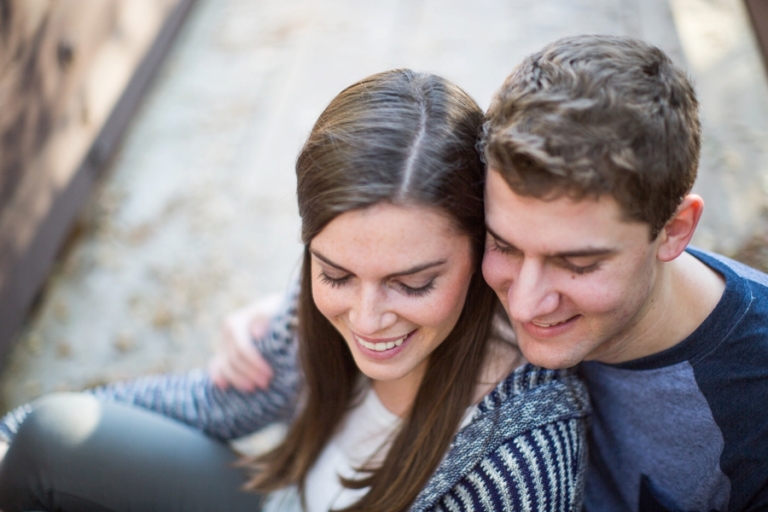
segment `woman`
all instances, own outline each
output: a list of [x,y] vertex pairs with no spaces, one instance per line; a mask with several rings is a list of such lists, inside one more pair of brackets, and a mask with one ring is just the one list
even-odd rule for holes
[[[496,302],[479,269],[484,240],[483,166],[474,147],[483,113],[463,91],[440,77],[398,69],[366,78],[340,93],[320,116],[297,160],[298,196],[305,250],[295,314],[290,308],[275,319],[259,347],[275,372],[269,389],[247,395],[215,389],[205,374],[144,379],[95,391],[95,395],[156,410],[221,439],[237,437],[279,420],[291,420],[286,438],[274,449],[250,461],[249,494],[237,492],[240,470],[225,467],[232,456],[217,442],[151,414],[78,396],[46,399],[24,421],[0,471],[0,507],[7,512],[33,506],[59,510],[124,510],[151,505],[163,510],[254,510],[259,496],[269,496],[264,510],[517,510],[580,510],[585,457],[584,422],[588,407],[584,389],[571,373],[523,365],[510,374],[520,357],[513,346],[492,340],[491,325]],[[26,410],[4,420],[9,438]],[[296,316],[298,344],[292,342]]]

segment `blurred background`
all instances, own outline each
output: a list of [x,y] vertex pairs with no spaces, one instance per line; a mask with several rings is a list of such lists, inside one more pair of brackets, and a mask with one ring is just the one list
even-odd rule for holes
[[378,71],[404,66],[440,74],[460,84],[486,109],[494,91],[522,57],[563,36],[584,33],[631,35],[656,43],[691,73],[702,105],[704,148],[696,191],[705,197],[707,208],[694,243],[766,268],[768,261],[768,84],[762,45],[768,49],[768,0],[119,0],[0,0],[0,323],[0,351],[4,362],[0,385],[0,406],[5,410],[52,390],[72,390],[152,372],[181,371],[205,364],[216,346],[223,315],[257,297],[284,290],[300,259],[299,224],[294,195],[293,161],[313,122],[333,96],[352,82]]

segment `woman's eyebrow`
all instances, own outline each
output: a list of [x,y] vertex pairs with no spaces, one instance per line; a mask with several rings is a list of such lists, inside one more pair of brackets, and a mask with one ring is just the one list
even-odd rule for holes
[[430,262],[415,266],[403,271],[391,274],[386,277],[391,278],[415,274],[428,269],[445,264],[447,260],[439,260]]
[[[447,260],[438,260],[429,262],[411,267],[402,271],[390,274],[386,276],[387,279],[397,277],[415,274],[428,269],[445,264]],[[352,274],[352,272],[334,262],[314,249],[310,249],[311,254],[325,263],[341,271]]]
[[350,271],[339,265],[335,263],[314,249],[310,249],[310,253],[317,258],[327,264],[335,268],[344,272],[351,273]]

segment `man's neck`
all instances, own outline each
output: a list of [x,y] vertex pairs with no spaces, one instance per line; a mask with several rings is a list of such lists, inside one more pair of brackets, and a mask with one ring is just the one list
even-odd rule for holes
[[624,343],[620,361],[612,362],[624,362],[656,354],[677,345],[693,333],[715,309],[725,289],[725,280],[721,275],[688,252],[684,252],[677,258],[662,267],[653,301]]

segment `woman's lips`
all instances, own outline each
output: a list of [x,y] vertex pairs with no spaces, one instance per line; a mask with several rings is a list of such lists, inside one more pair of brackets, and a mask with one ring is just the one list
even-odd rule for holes
[[387,338],[372,338],[364,337],[353,332],[352,334],[357,344],[368,351],[379,353],[384,352],[395,352],[412,334],[416,332],[416,330],[399,337]]

